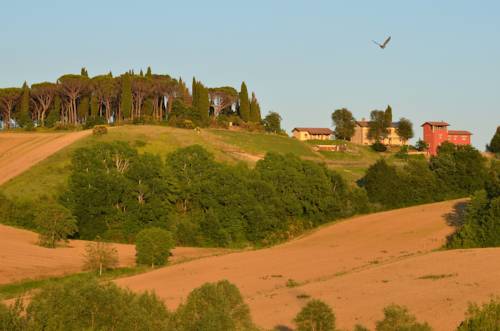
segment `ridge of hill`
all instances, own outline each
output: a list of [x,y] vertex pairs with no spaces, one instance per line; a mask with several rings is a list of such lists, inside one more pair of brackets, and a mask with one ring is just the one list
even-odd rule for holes
[[346,153],[324,152],[313,151],[312,145],[289,137],[257,132],[235,130],[203,129],[199,131],[160,126],[141,125],[141,126],[128,125],[110,128],[108,134],[97,137],[89,134],[91,130],[67,133],[0,133],[0,172],[1,176],[0,188],[7,196],[28,199],[54,194],[58,189],[64,186],[69,173],[71,154],[75,149],[100,142],[127,141],[141,152],[157,153],[162,157],[178,148],[198,144],[210,151],[218,161],[231,163],[244,162],[252,166],[268,152],[291,153],[306,159],[325,163],[330,167],[337,170],[349,180],[353,182],[361,177],[366,169],[381,156],[365,146],[349,145],[350,151]]

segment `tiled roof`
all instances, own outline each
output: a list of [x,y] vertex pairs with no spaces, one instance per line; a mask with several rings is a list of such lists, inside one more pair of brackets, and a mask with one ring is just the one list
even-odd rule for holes
[[327,128],[304,128],[299,127],[295,128],[291,131],[298,131],[307,132],[312,135],[329,135],[333,134],[333,131],[331,129]]
[[421,125],[422,126],[424,126],[426,124],[430,124],[432,126],[449,126],[449,124],[443,121],[437,121],[439,122],[432,121],[428,121],[430,122],[426,122]]
[[462,130],[448,130],[448,135],[472,135],[472,133],[468,131]]

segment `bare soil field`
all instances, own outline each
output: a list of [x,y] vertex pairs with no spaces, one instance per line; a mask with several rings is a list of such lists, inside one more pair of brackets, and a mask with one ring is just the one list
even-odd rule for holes
[[[79,240],[71,240],[66,247],[60,247],[53,249],[41,247],[37,245],[38,235],[30,231],[14,228],[0,224],[0,284],[4,284],[22,280],[28,278],[32,279],[63,275],[82,271],[85,248],[88,242]],[[228,251],[221,249],[180,247],[173,250],[171,260],[172,263],[177,263],[202,257],[219,254]],[[131,266],[135,265],[135,246],[123,244],[112,244],[117,249],[121,266]]]
[[91,134],[91,130],[80,131],[67,133],[0,133],[0,185],[6,182],[10,179],[20,174],[27,169],[63,148],[82,138]]
[[322,299],[331,305],[336,313],[339,328],[352,329],[357,322],[373,328],[376,320],[382,318],[382,308],[392,303],[406,305],[420,319],[428,321],[436,330],[452,330],[462,321],[469,302],[482,302],[488,300],[491,295],[500,294],[500,249],[438,251],[454,228],[449,225],[450,219],[449,215],[461,201],[449,201],[357,217],[322,228],[306,236],[279,246],[261,250],[247,251],[200,259],[117,280],[116,283],[136,291],[154,290],[172,309],[185,299],[190,291],[206,282],[228,279],[239,287],[251,309],[254,320],[259,326],[270,328],[279,325],[292,326],[292,319],[305,303],[308,297]]

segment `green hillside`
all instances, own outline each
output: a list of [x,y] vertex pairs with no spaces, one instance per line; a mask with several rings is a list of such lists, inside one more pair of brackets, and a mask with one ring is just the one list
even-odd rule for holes
[[215,155],[217,161],[230,163],[245,162],[251,166],[268,152],[291,153],[306,159],[326,163],[329,167],[337,170],[349,180],[353,181],[359,179],[370,164],[381,156],[366,147],[349,144],[349,151],[340,153],[328,152],[317,152],[312,149],[313,143],[304,143],[288,137],[261,133],[212,129],[203,129],[199,131],[159,126],[131,126],[110,128],[108,134],[99,137],[89,136],[60,151],[36,165],[29,170],[1,186],[2,190],[7,196],[25,198],[31,198],[53,194],[61,187],[65,185],[69,170],[71,154],[75,149],[100,142],[119,141],[127,141],[141,152],[148,152],[164,156],[178,148],[198,144],[202,146]]

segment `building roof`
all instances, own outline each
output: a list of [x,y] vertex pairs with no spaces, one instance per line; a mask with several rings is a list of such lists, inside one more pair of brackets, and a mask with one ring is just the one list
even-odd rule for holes
[[427,121],[429,122],[425,122],[420,126],[424,126],[426,124],[430,124],[432,126],[447,126],[451,125],[443,121]]
[[327,128],[309,128],[297,127],[292,130],[292,132],[294,131],[298,131],[307,132],[312,135],[329,135],[333,134],[333,131],[331,129]]
[[[370,121],[369,121],[363,120],[365,121],[358,121],[354,122],[357,123],[355,124],[361,127],[369,127],[369,125]],[[391,127],[397,127],[399,126],[399,122],[392,122],[391,125]]]
[[472,133],[468,131],[464,130],[448,130],[448,135],[472,135]]

